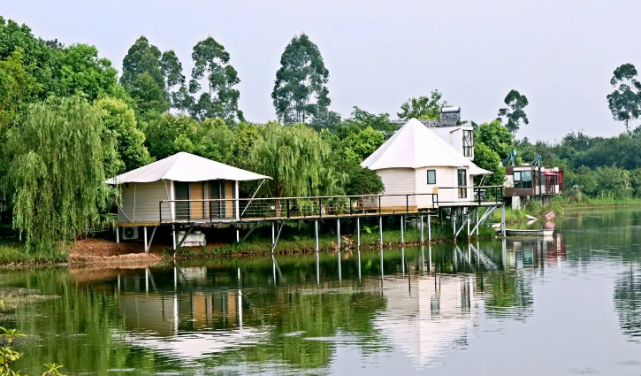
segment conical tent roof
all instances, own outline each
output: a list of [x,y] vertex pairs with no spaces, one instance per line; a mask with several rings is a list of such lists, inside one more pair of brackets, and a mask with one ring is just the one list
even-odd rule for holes
[[254,173],[185,152],[181,152],[174,155],[120,175],[108,180],[107,184],[142,183],[154,182],[161,180],[172,180],[182,182],[193,182],[215,180],[250,181],[253,180],[270,179],[270,177]]
[[449,167],[469,167],[471,175],[478,175],[490,173],[489,171],[482,169],[466,158],[449,144],[416,119],[411,119],[388,140],[364,161],[361,166],[374,170],[393,168]]

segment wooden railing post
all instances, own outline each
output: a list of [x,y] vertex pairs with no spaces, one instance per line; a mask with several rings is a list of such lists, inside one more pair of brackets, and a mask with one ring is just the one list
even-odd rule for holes
[[409,194],[407,194],[406,197],[406,213],[409,213]]

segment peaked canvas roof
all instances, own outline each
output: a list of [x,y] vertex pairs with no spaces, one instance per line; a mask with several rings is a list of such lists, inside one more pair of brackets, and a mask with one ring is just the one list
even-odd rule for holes
[[416,119],[411,119],[361,164],[361,166],[374,170],[393,168],[449,167],[468,167],[470,175],[479,175],[492,173],[477,166],[473,162],[466,158],[449,144]]
[[171,180],[183,182],[193,182],[213,180],[249,181],[253,180],[270,179],[270,177],[254,173],[214,161],[185,152],[181,152],[174,155],[120,175],[108,180],[107,184],[140,183],[154,182],[161,180]]

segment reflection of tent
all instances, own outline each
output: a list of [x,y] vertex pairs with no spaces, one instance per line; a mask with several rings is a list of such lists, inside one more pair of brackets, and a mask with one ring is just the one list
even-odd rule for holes
[[[146,347],[175,356],[193,359],[243,345],[256,343],[261,332],[252,328],[242,328],[242,313],[240,309],[238,295],[234,292],[207,293],[203,292],[187,293],[149,294],[122,292],[120,296],[120,303],[125,322],[126,333],[124,338],[133,345]],[[222,320],[225,327],[239,327],[233,330],[218,331],[210,329]]]
[[122,292],[120,296],[120,305],[125,318],[126,328],[129,330],[147,333],[151,332],[159,336],[171,336],[177,334],[181,325],[188,325],[191,330],[198,330],[206,327],[210,327],[216,322],[223,320],[228,327],[235,327],[242,319],[242,312],[238,311],[239,303],[237,294],[233,292],[205,293],[204,292],[188,293],[150,294]]
[[183,360],[192,360],[202,358],[208,355],[225,351],[245,345],[258,343],[261,332],[254,328],[229,331],[216,331],[188,332],[180,333],[175,336],[168,338],[153,337],[146,334],[137,335],[128,332],[125,336],[125,340],[132,345],[144,347],[152,349],[159,353],[171,356],[178,357]]
[[384,280],[384,294],[387,298],[387,309],[375,319],[374,324],[384,334],[388,335],[394,346],[400,349],[419,367],[426,366],[431,360],[445,352],[453,342],[466,339],[471,328],[475,326],[478,319],[478,312],[474,303],[472,295],[473,280],[470,278],[450,277],[423,278],[411,281],[411,291],[409,290],[407,280]]

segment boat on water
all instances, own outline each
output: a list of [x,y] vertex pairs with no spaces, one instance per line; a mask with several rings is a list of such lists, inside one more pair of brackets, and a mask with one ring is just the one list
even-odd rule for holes
[[544,237],[553,236],[554,229],[505,229],[506,236],[540,236]]

